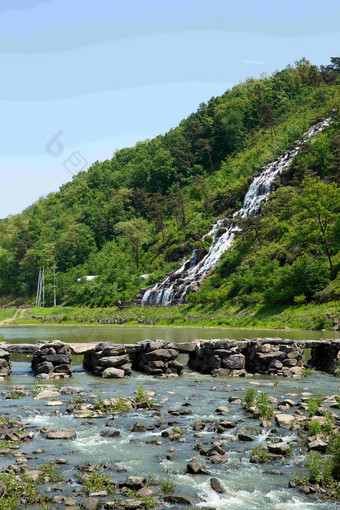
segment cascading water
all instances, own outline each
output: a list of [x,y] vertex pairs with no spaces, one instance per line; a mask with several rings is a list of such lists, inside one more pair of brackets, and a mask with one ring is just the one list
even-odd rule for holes
[[[186,294],[190,291],[198,290],[203,280],[220,260],[223,253],[231,247],[235,234],[240,228],[233,219],[238,217],[245,218],[251,215],[256,215],[260,213],[262,203],[272,191],[272,187],[276,177],[289,167],[295,157],[299,152],[302,146],[307,140],[315,137],[331,124],[331,118],[327,119],[311,127],[303,136],[301,140],[295,143],[293,147],[284,153],[276,160],[263,168],[261,174],[254,178],[245,196],[242,207],[230,218],[221,219],[216,222],[206,236],[213,236],[213,242],[207,255],[198,262],[196,249],[190,259],[185,260],[180,268],[152,287],[146,290],[142,299],[142,304],[146,306],[151,305],[170,305],[174,303],[183,303]],[[220,236],[219,234],[221,227],[226,231]]]

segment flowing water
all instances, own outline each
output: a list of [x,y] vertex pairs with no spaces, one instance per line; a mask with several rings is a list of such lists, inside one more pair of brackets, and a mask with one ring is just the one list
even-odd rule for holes
[[[81,357],[73,356],[74,374],[72,378],[54,383],[60,389],[66,386],[81,389],[86,397],[100,393],[102,397],[133,396],[137,387],[143,385],[147,390],[155,392],[155,400],[162,405],[160,410],[124,413],[115,417],[114,427],[120,431],[120,437],[106,438],[100,436],[109,417],[89,421],[75,418],[65,411],[74,395],[61,395],[62,405],[57,408],[46,406],[47,401],[34,400],[32,396],[16,400],[6,400],[4,392],[0,404],[0,414],[20,418],[35,431],[34,441],[23,445],[22,450],[29,460],[31,467],[62,457],[68,462],[59,468],[70,482],[63,488],[66,495],[78,498],[73,491],[79,488],[77,481],[77,466],[86,460],[98,464],[113,462],[117,468],[110,472],[117,483],[121,483],[129,475],[149,475],[158,481],[171,480],[175,486],[175,493],[192,498],[196,508],[214,508],[218,510],[247,510],[251,508],[265,510],[340,510],[340,504],[323,500],[315,496],[307,496],[286,486],[295,473],[302,473],[305,460],[297,445],[298,437],[293,431],[278,429],[272,436],[269,429],[260,429],[260,434],[251,442],[244,443],[237,440],[237,429],[231,429],[219,435],[208,424],[202,432],[194,433],[193,424],[202,420],[217,421],[224,418],[216,414],[217,406],[229,406],[230,412],[225,418],[243,426],[258,427],[258,421],[248,418],[241,405],[229,404],[228,399],[231,395],[242,398],[247,387],[251,385],[279,399],[288,396],[297,402],[302,392],[316,393],[321,390],[327,395],[339,393],[339,379],[329,375],[319,374],[300,380],[281,378],[277,387],[272,377],[218,378],[197,374],[186,368],[180,379],[156,379],[134,371],[131,377],[123,380],[107,380],[91,376],[83,370]],[[90,326],[8,326],[0,329],[6,341],[35,343],[43,339],[60,339],[70,342],[108,341],[130,343],[145,339],[162,339],[182,342],[198,338],[247,338],[269,336],[297,339],[338,338],[340,333],[312,331],[292,331],[208,328]],[[292,445],[293,456],[257,466],[249,462],[251,450],[269,439],[277,440],[279,436]],[[13,355],[13,373],[8,380],[0,382],[0,392],[9,391],[13,385],[25,385],[27,389],[34,389],[36,382],[29,365],[31,355]],[[198,441],[202,447],[210,447],[214,441],[223,441],[228,460],[225,464],[212,465],[193,448]],[[76,428],[77,439],[66,441],[49,441],[40,434],[39,429],[47,425],[56,430]],[[186,443],[173,442],[161,437],[161,430],[177,424],[181,427]],[[186,464],[194,456],[198,456],[199,461],[208,469],[209,475],[187,475]],[[135,422],[162,427],[148,432],[132,432],[131,428]],[[216,477],[225,487],[225,493],[220,495],[211,489],[210,477]],[[170,416],[168,410],[187,409],[193,414],[180,417]],[[13,458],[1,456],[0,469],[13,463]],[[41,448],[45,452],[36,459],[35,451]],[[187,360],[184,354],[178,359],[185,365]],[[170,445],[176,448],[168,458]],[[180,507],[166,504],[165,508],[174,509]],[[161,440],[163,444],[156,444],[155,440]],[[61,504],[54,508],[66,508]],[[181,407],[189,402],[190,407]]]
[[[338,393],[339,378],[319,374],[301,381],[282,379],[276,387],[270,377],[234,379],[230,378],[215,379],[185,370],[183,377],[176,380],[159,380],[137,373],[122,381],[95,378],[82,371],[81,366],[75,366],[75,372],[72,379],[56,383],[58,387],[71,386],[81,387],[87,395],[101,392],[103,398],[120,395],[132,396],[135,389],[142,384],[148,390],[155,392],[155,399],[163,407],[158,411],[131,412],[116,416],[114,425],[121,433],[120,437],[108,439],[100,436],[108,418],[94,419],[91,424],[66,413],[66,406],[75,395],[61,395],[63,405],[57,408],[48,407],[45,402],[26,397],[17,401],[1,399],[1,414],[8,413],[23,420],[35,430],[35,441],[24,445],[22,449],[26,455],[32,458],[30,466],[62,457],[68,462],[64,466],[58,467],[69,481],[68,488],[72,497],[76,497],[72,491],[78,488],[75,467],[86,460],[96,464],[112,462],[119,468],[125,468],[126,472],[109,472],[119,484],[129,475],[150,475],[157,480],[171,479],[175,485],[175,493],[190,497],[195,501],[195,508],[214,508],[220,510],[247,510],[251,509],[270,510],[339,510],[340,505],[311,496],[305,496],[295,489],[288,489],[287,485],[294,473],[303,471],[304,457],[299,453],[296,433],[282,429],[274,433],[292,444],[293,455],[285,459],[259,465],[249,464],[251,449],[261,445],[270,435],[269,429],[260,429],[260,433],[251,443],[238,442],[233,428],[221,434],[209,430],[209,425],[200,433],[194,433],[191,425],[202,420],[218,420],[215,410],[219,405],[227,405],[231,411],[225,418],[235,422],[242,420],[241,426],[258,426],[257,420],[248,418],[241,406],[229,404],[228,397],[232,395],[243,397],[245,389],[250,385],[282,400],[288,393],[295,402],[303,391],[315,392],[321,389],[326,394]],[[161,436],[161,430],[132,433],[131,428],[138,421],[150,426],[161,423],[164,428],[177,422],[183,431],[184,443],[170,442]],[[226,464],[214,465],[206,463],[206,457],[199,456],[193,449],[196,442],[209,447],[213,441],[225,441],[224,447],[228,458]],[[24,384],[28,388],[34,388],[35,380],[29,370],[28,363],[14,362],[12,375],[8,381],[0,382],[0,391],[7,391],[12,384]],[[47,441],[39,432],[39,428],[49,426],[56,430],[74,428],[78,431],[76,439],[67,441]],[[186,475],[186,464],[195,454],[209,471],[209,475]],[[183,409],[182,404],[189,401],[192,414],[180,418],[169,416],[168,411],[172,409]],[[219,495],[210,488],[210,477],[216,477],[224,485],[226,492]],[[0,469],[13,462],[13,458],[2,457],[0,459]],[[40,447],[45,453],[36,460],[34,452]],[[170,446],[176,447],[170,460],[166,458]],[[162,440],[164,444],[146,443],[151,440]],[[174,509],[180,506],[165,505],[165,508]],[[66,508],[62,504],[54,508]]]
[[[272,191],[275,178],[290,166],[294,158],[299,152],[304,142],[315,137],[331,123],[331,119],[326,119],[310,128],[303,136],[301,141],[297,141],[292,148],[282,154],[279,158],[262,169],[260,175],[254,178],[247,192],[243,202],[243,207],[231,217],[219,220],[214,225],[207,235],[213,237],[213,242],[207,255],[201,260],[197,262],[197,251],[193,252],[190,260],[185,260],[180,268],[152,287],[146,290],[142,299],[142,305],[169,305],[173,303],[183,303],[186,295],[189,291],[198,289],[204,279],[220,260],[224,252],[231,248],[235,235],[240,229],[237,223],[237,218],[245,218],[252,215],[258,215],[261,211],[261,205]],[[225,232],[220,236],[221,229]]]

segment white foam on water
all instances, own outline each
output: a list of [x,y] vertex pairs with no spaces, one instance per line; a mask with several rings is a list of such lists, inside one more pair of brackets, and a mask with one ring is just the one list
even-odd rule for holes
[[200,508],[213,507],[220,510],[248,510],[252,509],[267,510],[331,510],[331,508],[339,508],[335,503],[335,507],[329,502],[324,502],[318,499],[311,501],[307,501],[302,495],[301,497],[293,493],[291,489],[275,490],[265,493],[257,489],[251,492],[244,490],[234,490],[224,484],[226,491],[224,494],[219,494],[212,490],[210,486],[210,482],[206,481],[198,486],[198,491],[201,497],[204,501],[197,504]]
[[49,415],[41,414],[35,414],[37,415],[31,415],[27,416],[24,420],[27,424],[36,425],[49,425],[55,428],[57,427],[63,427],[63,426],[67,427],[74,426],[75,420],[72,415],[67,415],[59,414],[57,415],[53,414]]

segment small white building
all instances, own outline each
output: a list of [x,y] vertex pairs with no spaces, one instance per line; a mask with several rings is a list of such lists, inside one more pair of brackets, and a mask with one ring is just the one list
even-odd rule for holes
[[98,277],[94,275],[88,275],[77,279],[78,282],[81,282],[84,278],[87,281],[91,281],[95,279],[96,278]]

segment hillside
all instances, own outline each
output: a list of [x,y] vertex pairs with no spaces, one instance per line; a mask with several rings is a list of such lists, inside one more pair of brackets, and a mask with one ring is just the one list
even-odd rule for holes
[[[206,254],[212,239],[204,236],[218,218],[225,218],[241,208],[243,199],[254,174],[289,148],[305,131],[322,118],[332,117],[332,124],[313,141],[307,142],[292,164],[275,182],[275,189],[262,209],[262,214],[243,219],[240,234],[236,236],[232,250],[228,251],[198,292],[189,294],[186,298],[195,305],[222,307],[228,302],[243,306],[265,304],[269,305],[337,301],[340,296],[340,133],[339,129],[340,85],[340,59],[334,58],[328,66],[316,67],[304,59],[268,77],[249,79],[227,91],[220,97],[214,97],[168,133],[116,152],[110,160],[94,163],[87,172],[81,172],[57,192],[42,198],[19,215],[0,221],[0,303],[33,303],[40,265],[46,267],[46,304],[53,304],[53,266],[57,268],[57,299],[59,304],[72,305],[109,306],[120,300],[127,301],[135,299],[141,287],[153,284],[180,266],[183,257],[189,257],[193,250]],[[92,281],[85,281],[85,275],[97,275]],[[146,274],[150,276],[143,282],[139,276]]]

